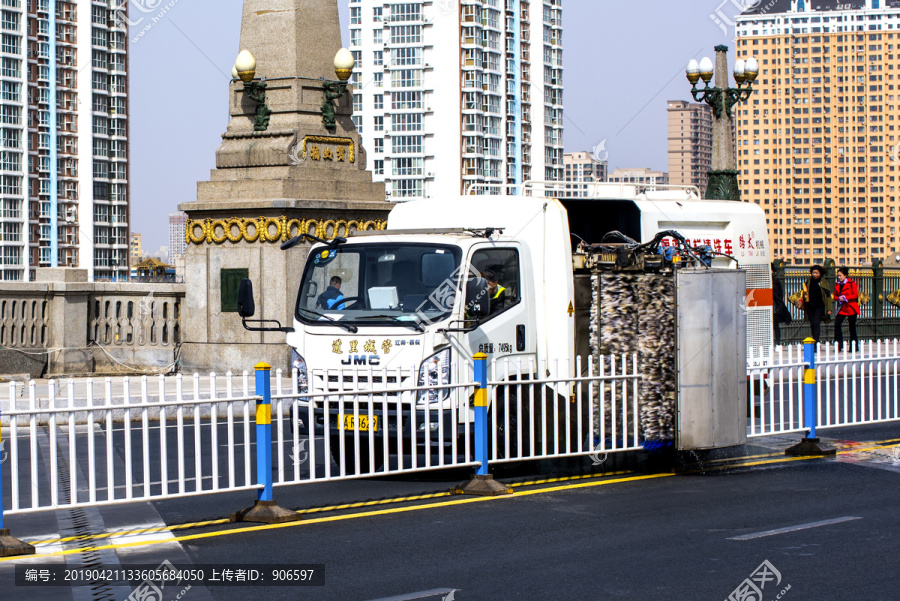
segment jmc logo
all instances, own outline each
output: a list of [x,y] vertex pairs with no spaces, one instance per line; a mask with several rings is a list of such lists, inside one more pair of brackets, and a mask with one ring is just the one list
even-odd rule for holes
[[341,361],[342,365],[357,365],[380,366],[380,357],[376,355],[349,355],[347,358]]

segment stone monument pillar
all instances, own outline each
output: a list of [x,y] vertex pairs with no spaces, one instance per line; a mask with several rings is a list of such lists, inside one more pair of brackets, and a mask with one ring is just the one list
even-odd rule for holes
[[[287,251],[280,250],[281,243],[305,231],[326,239],[358,229],[383,229],[391,205],[385,201],[384,185],[374,182],[366,169],[366,155],[352,121],[352,87],[339,97],[335,92],[334,56],[341,46],[337,0],[244,0],[240,46],[254,55],[257,64],[255,79],[248,84],[236,79],[229,86],[231,119],[216,154],[216,164],[209,181],[198,182],[197,200],[179,206],[188,214],[183,325],[182,368],[186,371],[218,371],[250,369],[262,360],[277,368],[289,368],[289,353],[284,333],[246,332],[235,309],[237,285],[242,276],[253,280],[256,299],[256,318],[277,320],[286,326],[292,325],[297,291],[310,244],[299,245]],[[334,105],[334,120],[327,126],[323,114],[326,103]]]

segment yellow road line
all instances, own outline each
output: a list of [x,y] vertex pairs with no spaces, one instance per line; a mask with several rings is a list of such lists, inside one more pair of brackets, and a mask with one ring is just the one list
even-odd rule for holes
[[[56,544],[75,541],[95,540],[104,538],[180,530],[226,524],[230,522],[227,518],[142,529],[135,529],[108,533],[34,541],[30,544],[37,545]],[[320,513],[372,506],[432,499],[450,496],[451,492],[441,492],[428,494],[360,502],[298,510],[297,513],[306,514]],[[817,459],[822,457],[787,457],[780,453],[772,453],[733,458],[743,460],[739,463],[729,464],[706,468],[701,471],[713,471]],[[508,486],[517,488],[537,485],[586,479],[601,478],[634,473],[624,470],[602,474],[589,474],[537,480],[513,483]],[[900,438],[868,443],[873,446],[851,447],[836,454],[843,455],[888,448],[887,446],[900,441]],[[571,485],[572,488],[598,485],[610,482],[630,481],[628,479],[620,479]],[[558,487],[537,489],[533,491],[518,491],[515,496],[565,489]],[[316,520],[304,520],[303,524],[316,523],[332,520],[321,518]],[[177,538],[157,541],[150,541],[146,544],[168,542],[185,539]],[[774,456],[774,459],[749,462],[745,459],[756,459]],[[731,461],[728,457],[705,462],[707,463]],[[96,548],[116,548],[130,543],[121,543],[117,545]],[[368,514],[351,514],[351,516],[335,516],[342,517],[364,516]],[[420,507],[443,506],[442,504],[431,504]],[[227,532],[246,531],[246,529],[227,530]],[[83,550],[72,550],[63,553],[75,553]],[[659,474],[654,476],[668,476],[674,474]],[[455,504],[462,501],[452,501],[448,504]]]
[[[414,511],[505,499],[512,499],[517,497],[613,484],[669,477],[675,474],[651,474],[617,479],[586,482],[522,491],[514,495],[490,497],[468,497],[433,503],[317,518],[295,522],[262,525],[221,530],[165,539],[129,542],[66,550],[51,553],[23,556],[30,559],[69,555],[103,550],[131,548],[203,539],[229,535],[347,520],[410,512]],[[24,558],[22,557],[0,558],[0,562]]]
[[[38,545],[57,544],[67,542],[102,539],[117,536],[126,536],[195,528],[229,523],[228,519],[211,520],[140,529],[133,529],[97,534],[33,541],[29,544]],[[304,514],[320,513],[365,507],[430,499],[450,496],[452,492],[442,492],[351,503],[298,510],[297,513]],[[515,483],[508,485],[514,487],[518,487],[591,478],[597,478],[634,473],[630,471],[619,471],[600,474],[593,474],[563,477]]]

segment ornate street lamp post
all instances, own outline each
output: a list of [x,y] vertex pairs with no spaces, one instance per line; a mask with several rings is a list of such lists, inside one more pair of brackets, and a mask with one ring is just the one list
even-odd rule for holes
[[[699,63],[695,60],[691,60],[686,70],[686,75],[692,86],[691,94],[696,102],[705,102],[711,106],[714,115],[712,161],[707,187],[707,199],[740,200],[740,193],[734,148],[732,107],[736,104],[747,100],[753,91],[752,82],[756,79],[759,69],[757,60],[751,57],[746,60],[740,59],[736,61],[733,73],[737,88],[728,87],[727,46],[719,45],[715,47],[716,63],[714,71],[712,60],[705,56]],[[705,88],[698,88],[697,83],[702,78]],[[715,75],[715,86],[708,85]]]
[[267,82],[254,80],[256,67],[255,57],[247,50],[242,50],[237,57],[231,76],[237,75],[244,83],[244,89],[249,99],[257,104],[254,120],[254,131],[264,131],[268,128],[271,111],[266,102],[266,94]]
[[339,81],[330,81],[326,80],[323,85],[325,90],[325,99],[322,106],[323,124],[326,128],[331,129],[336,127],[334,106],[332,101],[341,97],[347,92],[348,81],[352,74],[355,62],[351,52],[345,48],[341,48],[336,54],[334,61],[335,72]]
[[[266,99],[267,81],[255,80],[256,70],[256,58],[247,50],[243,50],[239,53],[232,71],[232,76],[235,80],[239,79],[244,82],[244,89],[248,99],[256,103],[256,110],[253,123],[255,131],[267,131],[272,110],[267,106]],[[323,85],[325,97],[321,110],[324,126],[329,129],[336,128],[335,112],[333,101],[342,97],[347,92],[349,80],[353,72],[355,61],[349,50],[342,48],[337,53],[334,60],[334,66],[338,81],[324,80]]]

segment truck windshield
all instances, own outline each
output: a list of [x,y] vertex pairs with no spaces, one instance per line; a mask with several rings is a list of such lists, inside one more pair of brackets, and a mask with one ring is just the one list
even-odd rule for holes
[[299,321],[323,325],[338,319],[342,324],[386,324],[420,328],[424,324],[443,319],[451,313],[459,288],[461,251],[458,247],[428,244],[352,244],[329,248],[320,248],[310,254],[299,290],[296,315]]

